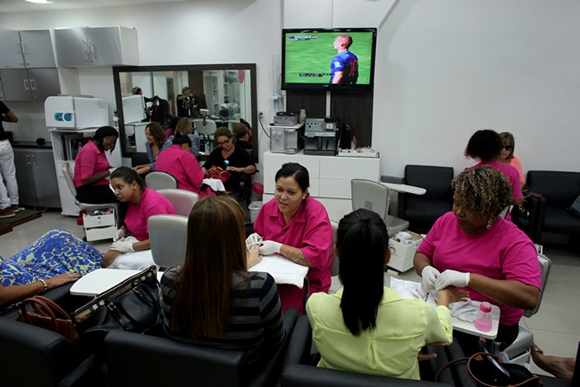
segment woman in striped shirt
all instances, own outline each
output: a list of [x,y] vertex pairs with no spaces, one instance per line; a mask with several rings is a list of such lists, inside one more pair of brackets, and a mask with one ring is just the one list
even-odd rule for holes
[[189,217],[187,249],[184,265],[168,269],[160,280],[163,299],[164,326],[167,333],[178,340],[224,348],[245,349],[249,365],[257,365],[268,358],[271,349],[275,348],[282,342],[284,334],[280,301],[275,282],[269,274],[261,272],[248,272],[247,269],[260,261],[259,244],[246,249],[244,230],[244,214],[238,203],[229,196],[205,197],[195,205]]

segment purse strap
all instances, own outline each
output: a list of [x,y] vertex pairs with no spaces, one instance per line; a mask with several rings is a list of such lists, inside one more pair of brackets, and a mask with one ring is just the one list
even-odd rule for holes
[[[472,371],[472,365],[471,365],[475,358],[479,356],[484,357],[486,356],[494,358],[498,363],[502,361],[497,355],[485,352],[478,352],[469,357],[467,364],[467,369],[469,374],[471,378],[481,385],[487,387],[498,387],[495,385],[489,384],[482,381],[478,378],[475,375]],[[538,380],[540,385],[542,384],[540,378],[536,375],[532,374],[531,377],[519,383],[515,384],[510,384],[509,387],[522,387],[534,380]]]
[[63,310],[60,306],[53,301],[43,296],[35,296],[23,300],[20,309],[22,320],[27,323],[33,325],[33,323],[26,305],[30,305],[38,315],[48,318],[52,324],[52,330],[59,333],[58,320],[56,316],[55,311],[64,318],[70,320],[70,317],[67,312]]

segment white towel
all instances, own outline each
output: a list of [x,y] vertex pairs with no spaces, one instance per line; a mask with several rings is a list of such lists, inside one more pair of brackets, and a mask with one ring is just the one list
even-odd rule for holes
[[225,187],[222,181],[218,179],[208,178],[206,178],[202,180],[203,183],[207,185],[214,191],[225,191]]
[[122,269],[143,270],[155,264],[152,257],[151,250],[142,250],[144,251],[139,251],[122,254],[117,257],[113,263],[108,267],[111,269]]
[[273,277],[277,284],[289,284],[294,285],[300,288],[303,288],[305,278],[308,272],[308,267],[297,264],[283,257],[277,256],[264,256],[261,262],[250,268],[249,271],[254,272],[267,272]]

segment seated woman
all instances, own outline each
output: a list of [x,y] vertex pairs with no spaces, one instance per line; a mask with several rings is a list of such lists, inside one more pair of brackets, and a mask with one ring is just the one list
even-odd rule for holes
[[206,197],[196,203],[189,217],[186,258],[184,265],[168,269],[161,279],[164,325],[166,332],[178,340],[224,348],[247,349],[246,361],[257,369],[275,348],[282,342],[284,335],[280,302],[275,282],[269,274],[264,272],[248,272],[248,268],[261,261],[257,244],[247,250],[244,238],[244,214],[238,203],[231,196]]
[[121,226],[114,237],[114,241],[104,256],[103,267],[109,267],[119,255],[130,252],[150,249],[150,245],[147,221],[150,216],[161,214],[176,214],[175,209],[168,199],[161,194],[146,187],[142,178],[132,169],[128,167],[120,167],[115,170],[111,176],[111,183],[117,198],[121,203],[119,210]]
[[115,128],[109,126],[105,126],[98,129],[93,136],[81,149],[75,158],[74,176],[73,180],[77,191],[77,200],[84,203],[107,203],[116,202],[115,194],[109,189],[109,179],[111,166],[104,152],[109,151],[112,153],[119,135]]
[[250,129],[244,123],[240,122],[233,125],[233,133],[236,139],[236,145],[245,149],[253,149],[252,145],[248,141],[251,135]]
[[441,290],[436,308],[419,299],[403,299],[394,291],[384,286],[384,269],[390,258],[389,239],[386,225],[377,213],[362,208],[347,215],[340,221],[334,250],[339,258],[340,279],[344,287],[335,294],[315,293],[308,299],[306,309],[313,331],[313,339],[321,355],[319,367],[408,379],[420,379],[418,357],[422,347],[429,343],[441,343],[450,344],[452,340],[452,323],[448,304],[457,300],[458,289],[452,287]]
[[19,306],[18,301],[44,292],[67,283],[78,280],[81,276],[101,267],[103,260],[103,254],[94,247],[76,237],[64,229],[55,229],[44,234],[30,246],[6,260],[0,257],[0,315]]
[[157,122],[151,122],[146,127],[145,131],[147,142],[145,143],[146,151],[149,160],[149,164],[139,165],[132,168],[140,175],[148,173],[156,169],[156,160],[159,154],[166,149],[167,149],[172,145],[171,141],[167,140],[163,128]]
[[[523,314],[523,309],[533,309],[538,303],[541,284],[541,270],[534,245],[525,233],[520,230],[511,222],[499,216],[500,212],[511,202],[512,195],[510,185],[504,175],[496,169],[488,166],[483,166],[461,173],[452,182],[455,192],[453,210],[440,217],[420,245],[414,258],[414,266],[417,274],[421,275],[425,287],[439,290],[451,285],[467,289],[472,300],[485,301],[500,307],[500,323],[497,337],[494,341],[500,342],[501,351],[514,341],[519,331],[518,324]],[[471,354],[477,350],[477,337],[472,335],[461,335],[456,333],[466,353]]]
[[520,178],[517,170],[511,166],[499,161],[502,148],[502,141],[498,133],[489,129],[476,131],[470,139],[464,153],[466,157],[470,157],[474,159],[480,159],[479,163],[467,169],[469,170],[484,165],[488,165],[497,169],[505,175],[511,185],[512,191],[512,199],[506,207],[510,204],[521,204],[523,197],[520,184]]
[[175,129],[174,134],[168,137],[168,140],[173,141],[174,138],[181,135],[185,135],[189,137],[191,141],[191,147],[190,152],[195,156],[199,155],[200,145],[200,139],[198,134],[194,133],[193,126],[189,118],[180,118],[177,123]]
[[180,135],[173,138],[173,145],[158,156],[156,167],[157,171],[165,172],[171,174],[177,181],[179,189],[187,190],[199,194],[201,198],[207,196],[216,196],[209,186],[203,185],[204,174],[196,158],[191,152],[191,139],[186,135]]
[[[288,259],[300,265],[308,267],[308,290],[310,294],[318,292],[327,292],[331,283],[331,277],[329,269],[332,262],[332,229],[328,215],[323,205],[308,195],[309,181],[308,170],[300,164],[294,163],[285,163],[275,176],[275,189],[274,198],[262,206],[254,223],[254,232],[264,239],[260,248],[260,254],[265,255],[279,254]],[[297,308],[299,313],[303,313],[304,305],[305,288],[301,289],[295,286],[280,284],[278,288],[282,304],[283,310],[291,306]]]
[[497,160],[503,163],[510,165],[515,168],[518,172],[520,177],[520,184],[523,189],[525,184],[525,180],[520,159],[514,155],[515,147],[515,141],[514,137],[511,133],[507,132],[500,132],[499,135],[502,141],[502,147],[499,159]]
[[233,136],[230,130],[226,127],[219,127],[214,134],[214,137],[218,147],[211,152],[203,166],[204,174],[213,166],[218,167],[231,173],[229,180],[224,183],[227,194],[237,194],[240,188],[240,182],[243,175],[248,174],[254,174],[256,171],[255,165],[250,156],[243,148],[236,146],[233,142]]

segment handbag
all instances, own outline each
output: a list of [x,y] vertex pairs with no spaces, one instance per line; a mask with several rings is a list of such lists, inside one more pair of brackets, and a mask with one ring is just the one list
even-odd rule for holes
[[75,349],[79,349],[82,341],[68,313],[52,300],[42,296],[26,298],[21,304],[19,316],[20,321],[36,326],[56,332],[68,339]]
[[533,374],[523,365],[512,363],[501,363],[500,359],[497,355],[486,352],[478,352],[469,357],[460,358],[449,362],[438,371],[435,377],[435,381],[439,382],[442,371],[452,365],[463,361],[467,361],[467,370],[471,378],[475,381],[478,386],[485,387],[540,387],[544,384],[538,376]]
[[573,203],[568,209],[572,214],[578,217],[580,217],[580,196],[578,196],[574,201]]
[[156,326],[161,320],[159,301],[159,290],[156,266],[152,266],[132,276],[105,292],[100,294],[71,314],[72,320],[78,332],[91,340],[103,338],[111,330],[121,330],[142,333]]
[[227,171],[225,171],[221,168],[214,165],[206,172],[206,177],[209,178],[218,179],[222,181],[222,183],[226,183],[229,180],[231,176],[231,172]]

